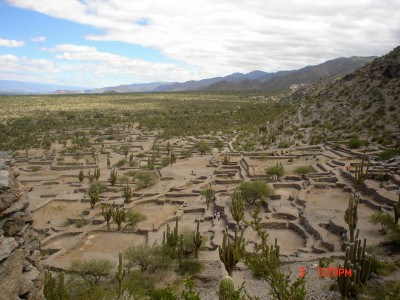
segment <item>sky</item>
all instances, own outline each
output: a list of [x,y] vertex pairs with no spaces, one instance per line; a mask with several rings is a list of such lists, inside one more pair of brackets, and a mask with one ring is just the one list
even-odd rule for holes
[[400,0],[279,0],[127,0],[0,0],[0,80],[10,80],[75,86],[89,88],[162,81],[167,82],[194,80],[218,76],[225,76],[235,72],[247,73],[256,70],[271,72],[296,69],[309,65],[315,65],[334,58],[356,56],[382,56],[400,44]]

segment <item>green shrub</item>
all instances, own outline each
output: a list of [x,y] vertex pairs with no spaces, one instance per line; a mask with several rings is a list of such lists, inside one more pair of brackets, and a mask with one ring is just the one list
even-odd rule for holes
[[384,160],[386,160],[395,157],[395,156],[400,155],[400,148],[394,148],[390,149],[387,149],[379,153],[379,157]]
[[299,175],[304,175],[315,172],[315,170],[310,166],[300,166],[296,168],[294,172]]
[[356,149],[361,147],[361,146],[365,145],[365,141],[362,140],[357,137],[355,138],[353,138],[348,141],[348,144],[347,144],[350,149]]

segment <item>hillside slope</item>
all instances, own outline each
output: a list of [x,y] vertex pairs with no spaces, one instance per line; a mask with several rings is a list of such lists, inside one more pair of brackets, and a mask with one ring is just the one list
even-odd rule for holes
[[292,108],[285,117],[284,127],[293,128],[293,124],[304,132],[309,134],[309,142],[314,143],[329,140],[339,140],[344,138],[359,137],[383,144],[390,144],[399,139],[400,127],[400,46],[388,54],[378,58],[356,71],[341,78],[330,78],[300,88],[283,101],[292,104]]

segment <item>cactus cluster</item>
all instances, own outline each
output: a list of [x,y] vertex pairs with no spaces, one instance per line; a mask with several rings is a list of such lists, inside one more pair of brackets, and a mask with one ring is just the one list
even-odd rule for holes
[[361,239],[357,239],[355,242],[350,244],[346,249],[344,264],[344,268],[347,270],[352,270],[351,276],[339,275],[337,278],[338,287],[343,299],[346,299],[349,295],[353,295],[356,293],[356,289],[365,283],[369,278],[372,256],[366,252],[366,238],[363,239],[363,246]]
[[165,232],[163,232],[163,246],[167,245],[168,246],[173,250],[173,256],[175,256],[177,247],[179,242],[178,239],[178,217],[176,217],[175,220],[175,227],[172,232],[168,222],[167,227],[167,231]]
[[121,225],[126,219],[126,213],[123,205],[117,205],[113,204],[114,208],[113,214],[112,216],[114,221],[117,225],[118,227],[118,231],[121,231]]
[[110,182],[112,186],[114,186],[117,180],[117,170],[116,172],[115,168],[113,168],[110,174],[109,181]]
[[358,210],[359,196],[355,195],[356,194],[351,194],[349,201],[348,207],[345,212],[344,218],[349,227],[350,237],[350,242],[354,242],[354,233],[357,227],[358,217]]
[[195,258],[198,259],[198,253],[200,246],[201,248],[202,241],[202,237],[199,231],[199,225],[200,221],[198,220],[196,220],[197,224],[197,228],[195,234],[194,232],[193,240],[194,244]]
[[242,198],[241,193],[239,189],[236,189],[234,192],[233,196],[232,194],[232,205],[230,209],[230,211],[234,220],[236,221],[238,227],[241,220],[243,220],[244,214],[244,202]]
[[243,254],[245,249],[245,240],[243,237],[244,229],[242,229],[239,237],[238,232],[238,228],[236,225],[235,231],[235,235],[233,241],[230,240],[228,234],[228,229],[226,228],[223,240],[222,246],[219,246],[219,255],[220,259],[224,265],[226,270],[231,277],[232,273]]
[[44,273],[44,288],[43,292],[46,299],[51,300],[65,300],[69,299],[69,296],[67,290],[65,286],[65,275],[63,271],[58,274],[58,278],[53,277],[53,276],[50,270],[45,268]]

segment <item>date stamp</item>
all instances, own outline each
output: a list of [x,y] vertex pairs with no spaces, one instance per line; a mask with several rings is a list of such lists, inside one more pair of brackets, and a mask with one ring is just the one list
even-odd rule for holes
[[[319,267],[315,270],[318,272],[320,278],[334,278],[343,276],[346,277],[352,277],[353,274],[352,269],[348,269],[341,267],[331,267],[327,266],[329,267]],[[299,268],[299,273],[300,271],[299,277],[303,278],[306,274],[305,267],[303,267],[303,266]]]

